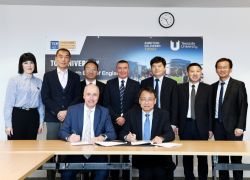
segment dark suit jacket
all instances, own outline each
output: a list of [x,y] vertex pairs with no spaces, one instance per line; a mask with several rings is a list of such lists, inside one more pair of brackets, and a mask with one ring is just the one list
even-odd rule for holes
[[[177,102],[178,101],[177,98],[178,98],[177,93],[177,85],[176,81],[166,77],[164,77],[163,80],[162,84],[161,89],[160,99],[161,109],[165,109],[165,110],[169,111],[170,115],[170,121],[172,125],[176,125],[177,119],[177,109],[178,111]],[[142,81],[141,82],[141,87],[150,87],[154,88],[154,78],[152,77],[148,77],[150,78],[145,79]]]
[[[195,100],[195,116],[196,120],[195,120],[202,140],[207,140],[208,138],[208,131],[212,131],[212,89],[210,85],[200,82],[196,93]],[[189,83],[184,83],[179,85],[178,86],[178,101],[179,99],[178,105],[179,109],[178,110],[178,123],[180,139],[182,139],[182,132],[184,131],[186,120],[187,122],[187,116],[189,104]]]
[[[169,113],[166,111],[155,107],[153,113],[152,125],[151,132],[151,139],[152,139],[156,136],[160,136],[164,138],[164,142],[168,142],[174,140],[175,136],[170,124],[169,117]],[[137,141],[138,140],[142,140],[143,135],[142,134],[142,128],[143,130],[142,121],[142,109],[138,106],[139,107],[135,107],[128,112],[125,117],[126,119],[125,125],[123,127],[121,132],[120,133],[120,139],[124,141],[124,136],[125,136],[130,132],[136,134]],[[168,156],[143,156],[139,155],[141,156],[133,156],[133,164],[137,167],[147,167],[156,166],[154,165],[160,166],[169,167],[174,169],[174,165],[171,160],[172,159]]]
[[[59,133],[59,138],[63,140],[64,140],[73,133],[75,133],[81,136],[82,136],[83,126],[84,126],[83,122],[84,112],[84,105],[85,104],[81,103],[69,107],[68,110],[67,115],[62,126],[61,127]],[[98,135],[104,134],[107,136],[107,140],[112,140],[116,139],[116,134],[113,127],[109,114],[108,109],[103,107],[99,105],[96,105],[94,117],[94,129],[95,137],[100,136]]]
[[[98,86],[100,93],[99,97],[98,102],[99,105],[103,105],[103,96],[106,84],[105,86],[105,84],[101,82],[96,80],[96,85]],[[81,93],[83,96],[83,92],[86,85],[86,81],[84,80],[80,82],[81,89]],[[80,101],[83,102],[84,102],[84,98],[83,100],[82,96]]]
[[[235,128],[239,128],[245,130],[246,125],[247,107],[248,109],[247,95],[245,85],[243,82],[230,78],[225,94],[222,107],[222,119],[225,130],[229,133],[233,133]],[[213,90],[213,99],[214,111],[212,112],[215,112],[216,98],[217,90],[219,82],[218,80],[216,83],[212,84]],[[214,119],[215,115],[213,115]]]
[[[108,108],[110,113],[113,124],[116,130],[118,133],[121,129],[121,127],[116,124],[116,119],[121,116],[120,101],[120,94],[118,78],[113,78],[115,79],[112,79],[107,82],[104,94],[104,106]],[[126,84],[123,100],[123,110],[124,116],[128,110],[132,108],[135,104],[138,104],[138,94],[140,89],[140,85],[138,82],[128,78]]]
[[64,90],[61,85],[57,74],[57,70],[55,68],[55,70],[45,73],[44,75],[41,93],[43,104],[44,102],[45,108],[45,121],[48,122],[60,122],[58,121],[57,116],[58,112],[62,110],[66,110],[69,106],[74,104],[79,103],[80,95],[80,76],[75,73],[69,70],[68,71],[68,81],[66,86]]

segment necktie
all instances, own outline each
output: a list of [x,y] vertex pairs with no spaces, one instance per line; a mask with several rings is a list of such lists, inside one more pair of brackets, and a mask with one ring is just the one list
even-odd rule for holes
[[[87,118],[84,125],[86,128],[84,133],[82,137],[83,137],[83,141],[85,142],[89,142],[90,144],[91,140],[91,112],[92,112],[89,108],[87,111]],[[87,159],[89,159],[91,155],[85,155],[83,156]]]
[[192,85],[191,96],[191,117],[194,121],[195,119],[195,85]]
[[150,140],[151,135],[150,126],[150,122],[149,117],[150,115],[149,114],[145,114],[146,118],[144,122],[144,127],[143,140]]
[[121,114],[123,114],[123,98],[125,89],[124,82],[126,81],[122,80],[121,82],[120,91],[120,102]]
[[218,112],[218,118],[221,123],[222,121],[222,108],[223,100],[224,86],[225,82],[221,82],[220,86],[221,84],[221,87],[219,97]]
[[155,79],[155,91],[157,96],[157,100],[156,103],[157,107],[161,108],[160,107],[160,103],[159,105],[160,101],[159,97],[160,99],[159,94],[159,82],[158,84],[159,80],[160,79]]
[[86,142],[91,142],[91,112],[92,112],[89,108],[87,111],[87,118],[84,125],[85,127],[85,131],[83,135],[83,141]]

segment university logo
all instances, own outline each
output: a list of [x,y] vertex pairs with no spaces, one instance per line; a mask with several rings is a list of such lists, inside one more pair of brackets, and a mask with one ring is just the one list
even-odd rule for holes
[[178,51],[180,48],[180,41],[178,40],[177,42],[173,42],[171,39],[170,44],[170,46],[171,50],[176,51]]
[[59,41],[50,41],[50,49],[59,49]]

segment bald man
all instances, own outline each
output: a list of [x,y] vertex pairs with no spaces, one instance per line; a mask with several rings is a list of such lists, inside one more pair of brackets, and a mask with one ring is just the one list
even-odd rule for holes
[[[85,87],[83,95],[85,102],[68,107],[68,112],[64,122],[60,129],[59,134],[59,138],[66,141],[73,142],[85,141],[93,144],[98,141],[112,140],[116,139],[116,134],[109,115],[108,109],[101,106],[97,104],[99,96],[99,89],[95,84],[90,84]],[[69,156],[66,158],[66,162],[107,162],[107,156],[92,156],[88,157],[86,156],[78,155],[76,156]],[[108,177],[108,171],[104,170],[95,170],[93,176],[94,180],[106,180]],[[70,170],[62,171],[62,180],[75,179],[77,174],[80,171]]]

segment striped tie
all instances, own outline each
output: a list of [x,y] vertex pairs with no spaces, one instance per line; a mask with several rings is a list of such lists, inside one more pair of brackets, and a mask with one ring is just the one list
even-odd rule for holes
[[121,114],[123,114],[123,98],[125,89],[124,82],[126,81],[122,80],[121,82],[120,91],[120,102]]

